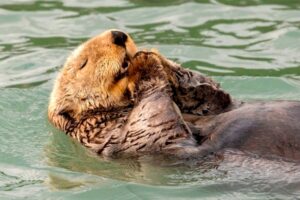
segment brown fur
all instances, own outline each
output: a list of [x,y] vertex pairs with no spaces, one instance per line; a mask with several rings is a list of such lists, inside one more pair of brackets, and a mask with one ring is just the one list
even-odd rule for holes
[[214,81],[210,78],[201,74],[184,68],[180,66],[180,65],[165,58],[159,54],[156,54],[159,58],[161,65],[163,65],[165,71],[168,76],[168,79],[172,87],[172,93],[173,99],[180,109],[182,113],[189,113],[199,115],[214,115],[222,112],[231,105],[232,101],[230,95],[224,91],[220,88],[220,84]]
[[89,40],[77,48],[69,57],[63,67],[55,83],[50,99],[48,110],[48,115],[50,122],[65,132],[74,121],[78,121],[84,113],[90,110],[96,109],[111,110],[116,107],[122,107],[130,105],[130,98],[124,94],[128,88],[129,84],[133,85],[135,83],[130,83],[126,76],[116,81],[117,76],[127,73],[127,70],[122,68],[122,65],[126,57],[131,57],[136,53],[137,49],[129,35],[124,47],[114,44],[111,29]]
[[[64,131],[69,135],[77,140],[95,152],[104,156],[123,155],[134,155],[157,152],[173,154],[177,156],[183,157],[197,150],[196,145],[196,141],[192,138],[192,134],[182,118],[179,110],[171,98],[171,85],[168,81],[168,76],[165,72],[163,66],[160,64],[159,57],[152,54],[141,52],[132,59],[132,67],[129,71],[129,82],[133,80],[137,83],[134,89],[136,93],[136,101],[134,107],[130,106],[126,107],[116,107],[112,110],[106,111],[96,108],[84,113],[79,120],[75,121]],[[183,148],[184,144],[187,147]],[[161,112],[162,108],[164,112]]]
[[[195,75],[157,54],[152,52],[140,52],[132,58],[136,51],[135,45],[129,36],[124,46],[114,45],[111,31],[107,31],[81,45],[67,60],[55,83],[50,99],[48,111],[49,120],[58,128],[99,154],[110,156],[116,154],[123,154],[143,152],[166,152],[165,147],[171,149],[177,146],[178,152],[184,149],[179,147],[181,141],[190,141],[186,143],[196,144],[189,129],[183,120],[179,109],[173,101],[176,100],[183,109],[194,102],[185,101],[189,98],[182,98],[187,94],[183,92],[199,85],[205,85],[213,91],[219,91],[217,83],[201,75]],[[121,65],[126,57],[129,65],[125,72]],[[197,99],[200,91],[194,90],[191,100]],[[216,109],[225,106],[220,104],[212,98]],[[210,101],[210,97],[202,94],[200,98]],[[161,107],[164,111],[157,114],[156,107]],[[189,109],[197,109],[202,106],[191,105]],[[120,73],[124,74],[121,79],[115,80]],[[230,95],[226,95],[228,103],[230,101]],[[163,131],[165,134],[155,134]],[[136,139],[135,143],[129,142]],[[158,119],[159,125],[155,125]],[[173,96],[174,92],[178,95]],[[148,140],[147,144],[143,144]]]
[[[300,126],[297,125],[300,118],[300,102],[274,102],[245,104],[238,102],[232,102],[230,95],[223,91],[216,82],[200,74],[185,69],[154,52],[137,52],[135,45],[128,35],[125,45],[122,38],[118,40],[118,46],[113,42],[112,31],[108,31],[82,44],[81,48],[71,55],[65,64],[55,84],[50,100],[48,111],[49,120],[57,127],[95,152],[104,156],[123,155],[134,155],[157,152],[183,158],[199,157],[208,155],[212,153],[222,153],[224,149],[230,148],[257,153],[261,155],[275,155],[300,161]],[[128,68],[122,67],[124,62],[128,62]]]
[[196,126],[197,134],[206,139],[201,145],[206,152],[222,152],[226,149],[235,149],[269,158],[278,156],[289,160],[300,161],[300,126],[299,122],[300,118],[300,102],[294,101],[270,101],[268,102],[263,102],[241,103],[236,107],[226,112],[217,115],[209,116],[184,116],[185,120],[190,122]]

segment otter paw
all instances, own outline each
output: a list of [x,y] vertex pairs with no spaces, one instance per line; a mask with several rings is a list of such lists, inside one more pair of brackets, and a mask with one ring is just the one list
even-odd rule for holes
[[153,52],[141,51],[137,53],[136,54],[134,57],[134,63],[138,63],[144,67],[152,67],[156,66],[161,65],[160,59],[158,55]]

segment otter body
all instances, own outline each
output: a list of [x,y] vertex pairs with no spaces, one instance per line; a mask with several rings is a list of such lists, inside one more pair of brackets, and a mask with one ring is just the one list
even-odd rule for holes
[[194,128],[200,136],[205,138],[201,145],[206,147],[202,149],[209,152],[220,152],[227,148],[240,150],[245,152],[257,154],[266,157],[278,156],[292,160],[300,160],[300,126],[299,122],[300,118],[300,102],[284,101],[272,101],[268,102],[262,102],[244,103],[237,105],[233,109],[218,115],[210,116],[205,116],[185,115],[184,118],[195,126]]
[[138,52],[134,43],[127,34],[113,30],[104,33],[88,41],[70,56],[55,84],[50,100],[48,111],[49,120],[55,126],[98,154],[109,157],[116,156],[131,156],[158,153],[181,158],[201,158],[212,154],[220,154],[227,148],[240,150],[265,156],[273,155],[295,160],[300,160],[300,126],[298,122],[300,118],[300,102],[290,102],[240,103],[232,100],[229,94],[220,89],[219,85],[211,79],[198,73],[187,70],[156,53],[150,52]]

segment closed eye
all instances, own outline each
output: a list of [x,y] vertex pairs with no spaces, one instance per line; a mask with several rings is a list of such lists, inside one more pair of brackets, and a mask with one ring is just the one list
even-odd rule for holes
[[85,60],[81,63],[81,64],[79,68],[80,70],[84,68],[86,65],[88,61],[88,59],[87,59]]
[[122,64],[122,68],[125,69],[129,66],[129,59],[127,55],[126,56],[124,59],[124,60]]

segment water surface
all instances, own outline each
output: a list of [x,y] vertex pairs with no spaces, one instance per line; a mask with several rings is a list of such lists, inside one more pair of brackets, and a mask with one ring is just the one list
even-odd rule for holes
[[300,100],[300,2],[296,0],[180,0],[150,1],[142,0],[114,1],[80,0],[48,1],[20,0],[1,0],[0,5],[0,165],[0,199],[162,199],[297,199],[300,195],[300,165],[277,160],[265,160],[255,157],[247,157],[240,153],[218,166],[212,166],[208,163],[198,166],[173,167],[144,158],[137,160],[103,160],[92,154],[49,125],[46,116],[48,97],[59,69],[72,49],[89,38],[111,28],[118,28],[130,33],[140,48],[157,48],[161,53],[188,68],[194,69],[213,77],[221,83],[223,88],[239,99],[246,100],[258,99],[263,100],[279,99],[290,100]]

